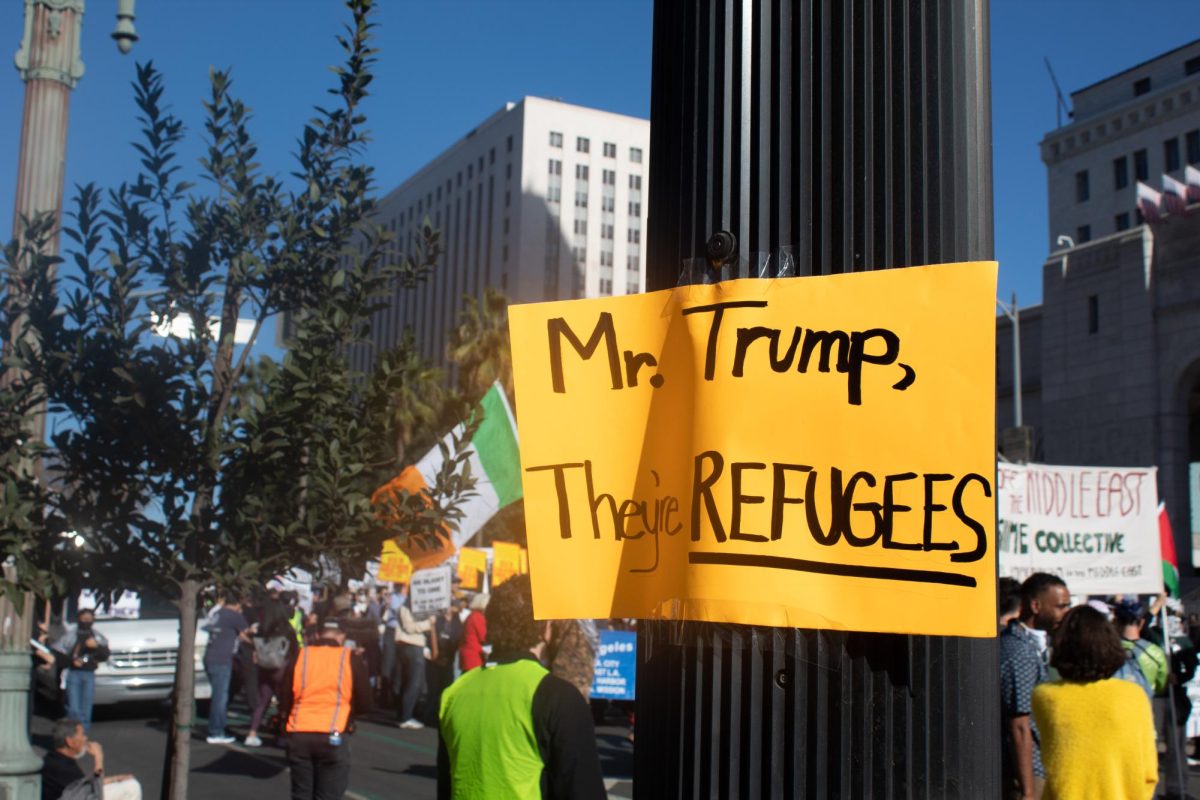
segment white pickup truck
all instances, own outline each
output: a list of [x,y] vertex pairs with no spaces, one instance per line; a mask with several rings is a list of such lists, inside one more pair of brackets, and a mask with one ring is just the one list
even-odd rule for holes
[[[130,701],[167,699],[172,692],[179,642],[179,623],[176,609],[172,604],[125,593],[119,602],[109,609],[97,603],[95,629],[106,638],[111,654],[109,659],[98,665],[95,676],[94,704],[98,706]],[[201,664],[209,635],[204,630],[197,630],[195,662],[196,666],[195,697],[201,700],[209,699],[212,691]],[[86,595],[80,599],[80,607],[91,606]]]

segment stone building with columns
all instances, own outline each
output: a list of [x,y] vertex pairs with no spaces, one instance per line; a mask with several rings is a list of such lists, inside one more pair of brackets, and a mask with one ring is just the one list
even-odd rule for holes
[[[1200,39],[1072,94],[1073,122],[1046,134],[1041,151],[1048,170],[1051,252],[1042,266],[1043,298],[1041,305],[1021,310],[1021,388],[1025,424],[1033,429],[1033,460],[1055,464],[1159,467],[1159,494],[1170,514],[1182,576],[1188,578],[1200,564],[1200,202],[1148,224],[1136,214],[1135,180],[1157,184],[1161,172],[1183,180],[1187,166],[1200,164]],[[1011,321],[1002,315],[997,318],[997,424],[1000,437],[1014,423]]]

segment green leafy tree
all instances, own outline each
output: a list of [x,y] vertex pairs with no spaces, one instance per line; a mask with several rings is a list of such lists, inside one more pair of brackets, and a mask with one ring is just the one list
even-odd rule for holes
[[[497,380],[501,383],[510,403],[515,409],[511,349],[508,322],[508,300],[503,293],[489,286],[481,299],[467,295],[463,297],[464,305],[447,347],[448,360],[457,367],[457,401],[461,408],[472,408]],[[479,544],[486,546],[497,540],[526,543],[524,500],[522,499],[501,509],[484,525],[479,534]]]
[[468,402],[477,402],[496,380],[500,381],[511,403],[514,397],[511,353],[508,324],[508,299],[498,290],[488,286],[482,298],[463,296],[464,306],[460,313],[458,323],[451,334],[447,350],[448,358],[457,368],[459,390]]
[[[0,308],[4,337],[4,357],[0,365],[0,561],[6,566],[5,575],[0,584],[0,595],[12,599],[20,612],[28,589],[44,597],[61,592],[65,587],[71,551],[65,547],[63,520],[50,512],[50,496],[44,476],[39,474],[45,448],[42,441],[45,396],[41,386],[21,367],[36,354],[37,345],[26,309],[32,296],[45,297],[57,258],[46,255],[54,219],[49,215],[27,222],[24,238],[12,242],[3,250],[4,282],[0,290]],[[21,641],[12,643],[24,650],[26,643]],[[22,271],[21,263],[30,266]],[[14,582],[20,576],[20,587]]]
[[[387,533],[369,502],[370,484],[396,466],[394,449],[385,443],[388,424],[384,394],[399,380],[390,361],[379,376],[357,376],[344,355],[369,336],[369,318],[397,281],[408,287],[427,276],[440,252],[436,231],[422,226],[420,253],[399,257],[385,231],[373,223],[372,169],[363,162],[363,101],[372,78],[371,0],[348,0],[352,20],[339,40],[345,54],[328,106],[319,108],[298,139],[295,170],[289,181],[263,173],[249,128],[250,110],[233,95],[229,72],[212,71],[204,128],[207,145],[199,190],[181,179],[177,153],[184,126],[163,104],[164,82],[152,65],[139,66],[135,90],[142,126],[140,170],[133,180],[103,193],[91,185],[80,188],[65,232],[71,243],[60,281],[45,259],[10,252],[9,320],[20,320],[5,362],[31,394],[6,398],[0,432],[11,443],[44,395],[57,425],[41,455],[56,473],[55,490],[31,488],[22,469],[4,469],[17,497],[44,503],[52,519],[32,514],[23,528],[6,509],[0,539],[6,553],[43,570],[51,561],[32,544],[57,530],[75,530],[85,543],[84,582],[101,592],[153,591],[178,602],[180,634],[164,796],[186,798],[194,688],[194,646],[199,597],[208,590],[253,585],[294,566],[311,567],[331,552],[347,565],[360,564]],[[415,536],[455,517],[455,506],[472,484],[461,441],[450,448],[432,500],[399,496],[392,511]],[[252,353],[268,319],[289,319],[292,348],[280,366],[253,361]],[[234,342],[240,317],[252,320],[247,343]],[[191,335],[164,335],[164,324],[188,322]]]
[[418,458],[441,437],[444,430],[456,424],[465,414],[466,409],[446,387],[444,373],[421,356],[411,332],[407,331],[398,346],[381,354],[375,372],[377,384],[371,387],[375,403],[371,410],[373,414],[382,414],[387,421],[388,441],[395,444],[395,459],[398,464],[404,465]]
[[[372,505],[373,492],[396,475],[404,463],[392,447],[396,429],[397,406],[410,397],[421,399],[440,396],[437,371],[411,369],[413,362],[383,356],[367,379],[352,372],[336,345],[337,338],[320,334],[337,315],[319,313],[306,316],[281,367],[265,361],[258,374],[261,389],[234,410],[241,417],[240,436],[243,442],[224,473],[223,503],[236,512],[228,519],[232,535],[284,547],[294,542],[299,548],[285,557],[288,564],[321,575],[332,566],[340,579],[363,575],[367,561],[377,558],[385,540],[399,535],[432,540],[441,526],[458,524],[459,502],[469,496],[475,482],[468,465],[471,428],[452,440],[431,492],[423,495],[404,494]],[[265,554],[248,555],[242,571],[251,577],[262,572],[258,564]],[[429,406],[418,405],[417,416],[433,413]]]

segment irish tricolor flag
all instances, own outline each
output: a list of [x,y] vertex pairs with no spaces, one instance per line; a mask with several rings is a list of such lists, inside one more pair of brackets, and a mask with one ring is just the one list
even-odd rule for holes
[[[433,566],[445,560],[472,538],[497,511],[522,497],[520,465],[514,417],[501,386],[497,381],[482,398],[477,411],[483,417],[471,440],[469,460],[472,474],[476,479],[473,496],[465,499],[459,507],[463,513],[457,530],[451,531],[445,547],[414,551],[409,546],[405,548],[417,569]],[[376,490],[373,500],[402,489],[414,494],[425,490],[434,483],[444,461],[441,448],[436,446],[415,464],[407,467],[393,480]],[[453,435],[460,434],[464,426],[460,425],[443,439],[445,446],[453,448]]]
[[1172,597],[1179,598],[1179,574],[1175,546],[1170,522],[1165,507],[1165,503],[1160,502],[1158,508],[1159,535],[1165,588]]

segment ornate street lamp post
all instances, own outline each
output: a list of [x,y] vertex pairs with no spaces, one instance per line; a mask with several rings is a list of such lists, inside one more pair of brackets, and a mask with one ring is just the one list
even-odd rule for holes
[[[56,228],[46,247],[49,255],[57,254],[62,213],[67,129],[70,93],[84,73],[80,47],[85,0],[25,0],[23,37],[14,62],[26,86],[13,225],[15,238],[24,237],[25,220],[52,213]],[[0,595],[0,797],[9,800],[38,800],[40,796],[40,762],[30,747],[27,734],[30,675],[29,643],[34,602],[27,592],[20,604],[16,597]],[[137,37],[133,24],[135,0],[118,0],[117,25],[112,35],[122,53],[128,53]],[[44,436],[44,418],[38,413],[31,435]],[[10,565],[4,565],[4,576],[11,586],[16,577]]]

